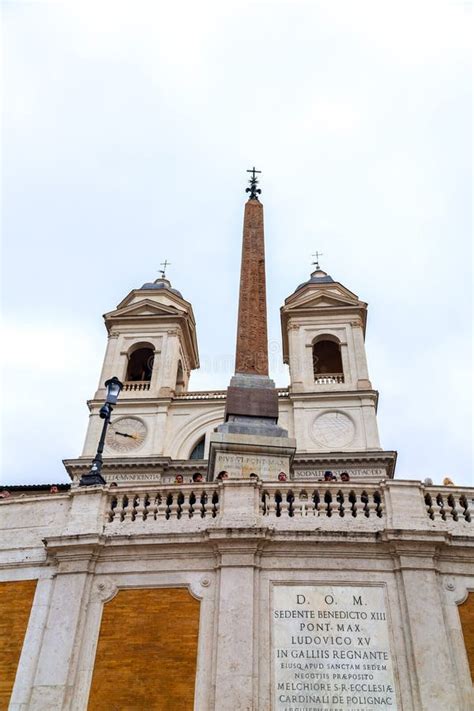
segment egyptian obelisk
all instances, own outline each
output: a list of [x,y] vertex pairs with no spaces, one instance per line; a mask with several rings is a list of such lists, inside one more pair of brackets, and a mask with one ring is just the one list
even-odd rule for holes
[[[211,440],[209,477],[213,479],[214,459],[217,450],[222,450],[218,457],[223,470],[233,466],[233,475],[241,478],[253,473],[264,478],[271,478],[279,466],[282,471],[289,470],[289,461],[294,451],[294,441],[288,439],[288,432],[278,425],[278,394],[273,381],[269,378],[266,297],[264,229],[263,206],[259,198],[261,191],[258,185],[257,172],[254,167],[251,171],[250,186],[246,189],[250,196],[245,206],[244,215],[238,316],[236,346],[235,371],[228,387],[224,423],[217,428],[217,435],[212,435]],[[262,460],[263,451],[274,453],[273,462]],[[237,453],[240,447],[243,453],[239,459]],[[222,451],[228,451],[229,457],[225,457]],[[242,468],[237,464],[242,460]],[[231,450],[235,457],[230,456]]]

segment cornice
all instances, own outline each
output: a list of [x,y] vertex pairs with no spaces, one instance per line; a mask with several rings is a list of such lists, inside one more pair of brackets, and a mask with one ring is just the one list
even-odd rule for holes
[[[142,393],[136,397],[130,397],[128,393],[126,399],[120,400],[116,408],[119,412],[121,403],[126,403],[127,407],[137,405],[151,407],[156,407],[165,405],[180,406],[200,406],[203,402],[221,405],[225,404],[227,394],[227,390],[218,390],[210,391],[188,391],[184,393],[176,395],[163,397],[151,396]],[[103,398],[91,398],[86,402],[90,412],[94,409],[99,410],[103,404]],[[290,399],[290,394],[288,388],[277,388],[278,399]]]
[[397,456],[397,451],[350,451],[330,452],[300,453],[296,452],[294,459],[294,463],[316,463],[322,461],[326,461],[330,459],[335,461],[359,463],[359,462],[384,463],[390,462],[396,460]]
[[[102,472],[105,478],[112,478],[118,474],[127,473],[136,475],[143,474],[156,474],[157,477],[174,475],[178,473],[184,473],[199,472],[207,476],[208,460],[174,460],[170,457],[158,456],[144,456],[140,457],[104,457]],[[310,467],[317,469],[333,468],[352,465],[364,465],[367,469],[381,467],[386,468],[386,478],[393,479],[398,452],[392,451],[375,451],[343,452],[296,453],[294,457],[293,466],[296,476],[299,468]],[[91,457],[82,457],[73,459],[64,459],[63,463],[71,479],[76,480],[90,469],[91,463]]]
[[[117,473],[122,472],[128,472],[136,474],[141,473],[147,473],[161,475],[180,473],[199,472],[203,474],[207,473],[208,464],[207,460],[173,460],[169,457],[144,456],[146,457],[104,457],[103,462],[102,473],[107,479],[107,476],[112,477]],[[90,470],[91,464],[91,457],[81,457],[73,459],[64,459],[63,464],[71,479],[80,478],[80,476]]]
[[355,389],[351,390],[347,389],[337,390],[317,390],[305,392],[292,391],[290,387],[288,398],[293,402],[304,401],[308,401],[308,400],[317,402],[321,400],[332,399],[353,399],[354,397],[367,398],[374,400],[377,408],[379,397],[379,391],[374,389]]

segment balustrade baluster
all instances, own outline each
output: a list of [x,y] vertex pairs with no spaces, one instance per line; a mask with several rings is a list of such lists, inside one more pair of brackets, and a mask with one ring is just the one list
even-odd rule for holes
[[109,499],[109,507],[107,511],[107,517],[109,522],[112,522],[114,520],[116,513],[117,502],[118,503],[117,497],[114,496]]
[[190,506],[189,507],[189,514],[190,518],[194,516],[195,514],[196,500],[196,496],[194,492],[191,492],[189,496],[189,502]]
[[141,498],[137,495],[135,495],[131,497],[130,502],[131,506],[130,507],[130,516],[132,521],[136,521],[137,511],[137,506]]
[[434,515],[433,498],[430,493],[426,493],[424,497],[424,500],[426,508],[427,513],[430,519],[434,520]]
[[332,517],[334,509],[338,507],[338,502],[333,500],[333,496],[331,490],[326,489],[324,496],[324,509],[322,510],[327,517]]
[[445,521],[446,519],[446,509],[444,500],[442,495],[439,493],[436,497],[436,502],[439,510],[439,514],[442,520]]
[[169,516],[168,515],[168,497],[166,492],[162,492],[157,494],[158,507],[157,508],[157,520],[162,520],[162,521],[166,520]]
[[288,491],[285,498],[288,505],[288,515],[293,518],[295,514],[294,510],[295,498],[293,491]]
[[178,497],[177,492],[173,495],[169,494],[168,499],[169,499],[168,504],[169,514],[168,518],[173,519],[177,519],[179,510]]
[[374,493],[370,494],[372,495],[368,495],[368,500],[366,508],[366,515],[370,518],[374,518],[377,514],[378,505],[376,501],[375,500]]
[[462,494],[459,501],[461,509],[462,509],[461,514],[464,519],[469,522],[471,521],[471,515],[470,511],[469,502],[467,498],[464,494]]
[[364,489],[361,494],[360,496],[361,508],[360,506],[362,512],[364,516],[369,517],[369,498],[367,493]]
[[214,518],[218,515],[219,511],[219,495],[217,491],[214,491],[212,497],[212,517]]
[[448,516],[450,515],[454,521],[458,521],[458,510],[456,504],[456,500],[453,494],[448,495]]
[[439,501],[439,495],[431,494],[431,498],[432,518],[433,520],[442,519],[443,517],[443,508]]
[[140,496],[136,496],[135,507],[135,518],[139,520],[144,520],[145,518],[145,496],[138,497]]
[[154,520],[158,519],[157,518],[158,507],[159,501],[159,495],[157,494],[151,496],[148,504],[147,511],[147,519]]
[[270,516],[276,516],[277,514],[277,506],[276,493],[272,492],[267,494],[267,515]]
[[[283,517],[285,517],[289,515],[289,503],[286,496],[285,492],[281,493],[282,492],[278,492],[279,498],[279,502],[277,502],[279,505],[279,515]],[[277,504],[277,508],[278,510],[278,506]]]
[[376,515],[380,518],[382,518],[384,514],[384,504],[382,496],[380,492],[379,491],[375,491],[373,495],[374,500],[375,504],[375,511]]
[[358,500],[356,492],[352,489],[349,494],[348,499],[350,503],[350,509],[351,515],[355,518],[357,517],[358,507]]
[[207,514],[208,498],[207,494],[204,490],[201,494],[200,499],[200,514],[202,518],[206,517]]
[[122,499],[120,503],[120,521],[124,521],[128,518],[126,517],[130,518],[130,503],[127,494],[123,494]]
[[189,519],[190,517],[190,508],[189,493],[187,492],[182,492],[181,494],[182,498],[181,505],[181,517],[184,519]]
[[297,498],[296,497],[293,505],[294,511],[294,516],[301,517],[306,517],[308,513],[308,495],[306,491],[300,491]]

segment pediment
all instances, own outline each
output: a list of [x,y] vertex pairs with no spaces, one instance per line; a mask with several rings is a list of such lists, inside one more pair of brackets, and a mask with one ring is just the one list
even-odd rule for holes
[[286,301],[284,309],[286,311],[298,309],[317,309],[364,306],[363,302],[359,301],[356,295],[343,287],[338,285],[331,285],[331,289],[309,285],[299,290]]
[[114,318],[130,318],[151,317],[182,316],[185,312],[173,306],[166,304],[156,302],[149,299],[142,300],[125,306],[120,306],[115,310],[107,313],[103,316],[107,320]]

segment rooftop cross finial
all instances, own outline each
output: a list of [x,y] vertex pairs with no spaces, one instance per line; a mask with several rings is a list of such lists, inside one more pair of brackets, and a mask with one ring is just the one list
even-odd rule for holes
[[253,174],[249,180],[250,187],[246,188],[246,192],[250,194],[250,199],[254,199],[258,200],[258,194],[261,194],[261,189],[257,187],[258,183],[258,179],[256,176],[257,173],[261,173],[263,171],[256,170],[254,166],[253,168],[246,171]]
[[162,263],[160,263],[160,267],[161,266],[164,268],[159,270],[159,271],[163,279],[166,278],[166,270],[167,266],[171,265],[171,263],[167,261],[167,259]]
[[324,255],[323,254],[323,253],[317,251],[311,256],[315,257],[316,262],[315,260],[312,264],[316,266],[316,270],[319,270],[320,268],[319,261],[319,257]]

